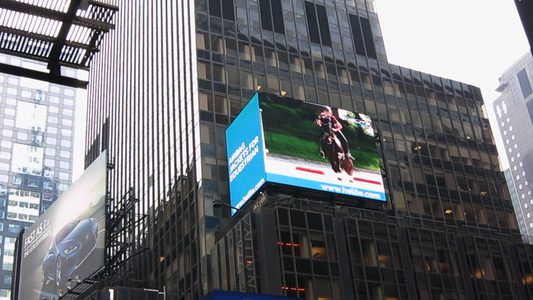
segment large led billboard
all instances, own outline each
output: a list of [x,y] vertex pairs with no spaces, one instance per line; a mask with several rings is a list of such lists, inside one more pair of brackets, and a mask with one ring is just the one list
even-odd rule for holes
[[105,251],[105,210],[107,161],[105,152],[89,166],[78,180],[69,187],[56,201],[23,235],[19,287],[19,299],[37,300],[53,298],[57,299],[59,294],[67,292],[67,284],[75,284],[75,280],[82,280],[90,276],[104,265]]
[[386,201],[371,117],[363,114],[265,93],[257,93],[228,128],[226,134],[231,205],[239,208],[248,200],[267,182],[299,187],[381,201]]

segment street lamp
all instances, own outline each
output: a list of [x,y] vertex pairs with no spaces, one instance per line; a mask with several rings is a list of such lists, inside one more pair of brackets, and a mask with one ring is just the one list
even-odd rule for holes
[[241,211],[240,210],[240,209],[230,205],[222,201],[223,200],[219,197],[214,197],[212,202],[213,208],[220,208],[223,206],[225,206],[231,208],[237,212]]

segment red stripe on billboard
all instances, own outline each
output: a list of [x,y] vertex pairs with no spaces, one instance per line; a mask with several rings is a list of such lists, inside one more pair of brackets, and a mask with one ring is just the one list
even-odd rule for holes
[[[301,167],[296,167],[297,170],[302,171],[318,174],[325,175],[325,174],[323,171],[319,170]],[[362,178],[353,177],[353,179],[357,181],[369,183],[378,185],[382,185],[382,183],[378,181],[370,180]]]
[[302,171],[318,174],[325,175],[325,173],[324,172],[320,170],[312,169],[301,167],[296,167],[297,170]]
[[378,181],[371,180],[360,178],[358,178],[354,177],[354,180],[363,182],[370,183],[374,184],[381,185],[382,183]]

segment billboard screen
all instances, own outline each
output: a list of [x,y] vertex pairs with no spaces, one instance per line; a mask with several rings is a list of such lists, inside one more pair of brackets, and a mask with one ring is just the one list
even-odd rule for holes
[[[241,207],[264,183],[269,182],[381,201],[386,201],[385,193],[371,118],[364,114],[266,93],[257,93],[239,115],[227,130],[228,162],[230,177],[230,195],[232,206]],[[250,181],[233,184],[232,170],[236,169],[232,163],[239,155],[239,147],[249,151],[249,146],[256,137],[260,153],[254,155],[250,161],[254,161],[256,168],[244,169],[238,174]],[[244,137],[245,130],[251,133]],[[245,156],[241,159],[246,162]]]
[[260,94],[260,104],[265,142],[265,168],[267,181],[276,183],[377,200],[386,201],[376,144],[371,119],[366,115],[345,110],[301,101],[269,94]]
[[57,299],[59,294],[67,292],[67,282],[69,278],[82,280],[90,276],[104,265],[105,251],[105,208],[107,168],[107,155],[105,152],[89,166],[78,180],[70,186],[42,216],[24,233],[22,242],[19,293],[19,299],[37,300],[53,298]]

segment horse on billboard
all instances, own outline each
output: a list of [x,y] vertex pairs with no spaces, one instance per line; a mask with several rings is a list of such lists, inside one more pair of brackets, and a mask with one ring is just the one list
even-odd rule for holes
[[319,115],[316,121],[316,123],[320,126],[321,130],[319,137],[323,154],[329,161],[334,172],[337,173],[345,172],[349,175],[353,174],[354,167],[351,154],[348,147],[348,143],[341,131],[343,127],[333,114],[330,107],[325,107],[323,111]]

